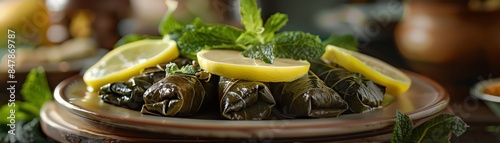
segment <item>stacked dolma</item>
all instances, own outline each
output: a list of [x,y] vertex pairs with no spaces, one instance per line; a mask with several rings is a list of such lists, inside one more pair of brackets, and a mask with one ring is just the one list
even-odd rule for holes
[[310,70],[307,74],[300,78],[291,82],[273,83],[273,94],[278,104],[278,109],[286,118],[307,117],[319,118],[332,117],[336,117],[341,114],[348,109],[347,103],[339,96],[339,94],[330,88],[320,79],[313,73]]
[[223,77],[220,77],[219,86],[220,112],[224,118],[234,120],[255,120],[270,119],[272,110],[276,103],[268,87],[265,83],[254,81],[248,81]]

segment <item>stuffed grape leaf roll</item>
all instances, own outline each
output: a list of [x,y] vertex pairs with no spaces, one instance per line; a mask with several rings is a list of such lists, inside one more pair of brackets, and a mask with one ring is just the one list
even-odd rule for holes
[[[135,110],[141,110],[144,103],[143,97],[143,93],[152,85],[166,76],[166,72],[162,69],[157,67],[163,67],[167,64],[160,64],[155,67],[149,67],[144,69],[140,75],[135,76],[131,78],[125,82],[116,82],[107,84],[101,87],[98,94],[102,101],[110,104]],[[174,63],[178,66],[184,66],[192,63],[192,60],[185,58],[177,58],[171,62]]]
[[377,84],[363,77],[361,74],[357,73],[351,72],[342,67],[338,65],[331,65],[318,60],[319,61],[310,61],[311,65],[311,70],[318,75],[319,78],[323,80],[326,84],[328,86],[340,94],[347,103],[351,112],[358,113],[368,111],[381,106],[385,92],[385,87]]
[[218,90],[219,90],[220,107],[220,111],[223,117],[227,119],[236,120],[254,120],[271,119],[271,112],[276,103],[267,85],[261,82],[253,81],[248,81],[223,77],[220,77]]
[[286,117],[288,118],[303,117],[324,118],[329,117],[336,117],[341,114],[348,109],[347,103],[340,97],[340,95],[330,88],[320,79],[313,73],[310,70],[307,74],[300,78],[291,82],[273,83],[272,85],[273,95],[275,98],[277,103],[278,111]]
[[158,71],[153,71],[142,74],[131,78],[125,82],[116,82],[107,84],[101,87],[98,94],[102,101],[110,104],[135,110],[141,110],[143,103],[144,105],[143,97],[143,93],[152,85],[156,82],[165,77],[165,72],[156,70]]
[[184,116],[191,115],[197,112],[200,108],[203,101],[205,97],[205,91],[201,83],[196,76],[188,74],[173,74],[166,77],[159,81],[154,84],[144,92],[143,98],[145,103],[142,108],[141,113],[157,115],[170,116]]

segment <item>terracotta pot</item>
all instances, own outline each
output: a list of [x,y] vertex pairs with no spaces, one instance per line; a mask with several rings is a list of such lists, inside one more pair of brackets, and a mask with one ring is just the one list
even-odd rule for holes
[[500,31],[500,10],[489,11],[475,10],[471,8],[470,3],[464,2],[441,2],[419,1],[412,1],[406,3],[403,19],[396,28],[395,39],[399,50],[413,70],[426,75],[440,82],[453,83],[472,83],[491,76],[499,76],[500,70]]

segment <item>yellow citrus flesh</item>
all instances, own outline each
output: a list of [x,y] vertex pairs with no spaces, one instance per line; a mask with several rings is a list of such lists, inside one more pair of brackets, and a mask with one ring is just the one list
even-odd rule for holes
[[125,81],[134,76],[140,74],[140,71],[145,68],[154,66],[160,63],[165,63],[173,60],[179,56],[179,52],[175,41],[166,39],[167,40],[141,40],[123,45],[114,49],[108,53],[84,73],[83,79],[90,91],[96,90],[108,83],[121,81]]
[[305,61],[295,60],[291,59],[275,58],[273,64],[268,64],[260,60],[244,57],[239,51],[227,50],[204,50],[197,53],[197,56],[200,67],[209,72],[218,75],[226,77],[247,80],[251,81],[274,82],[289,82],[294,80],[306,74],[310,66],[309,62]]
[[331,62],[336,63],[351,71],[360,73],[367,78],[379,84],[386,86],[386,90],[388,94],[396,96],[400,95],[408,90],[411,84],[411,79],[405,74],[396,68],[382,61],[367,55],[357,52],[351,51],[337,47],[332,45],[327,45],[325,54],[321,57],[324,59]]

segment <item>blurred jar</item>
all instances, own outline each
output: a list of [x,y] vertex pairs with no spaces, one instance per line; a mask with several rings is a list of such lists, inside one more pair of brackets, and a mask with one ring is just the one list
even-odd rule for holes
[[500,76],[500,1],[495,0],[479,1],[474,0],[436,1],[415,0],[406,2],[404,17],[396,28],[395,37],[398,49],[405,58],[412,69],[428,76],[442,83],[467,84],[473,83],[479,80],[493,76]]

